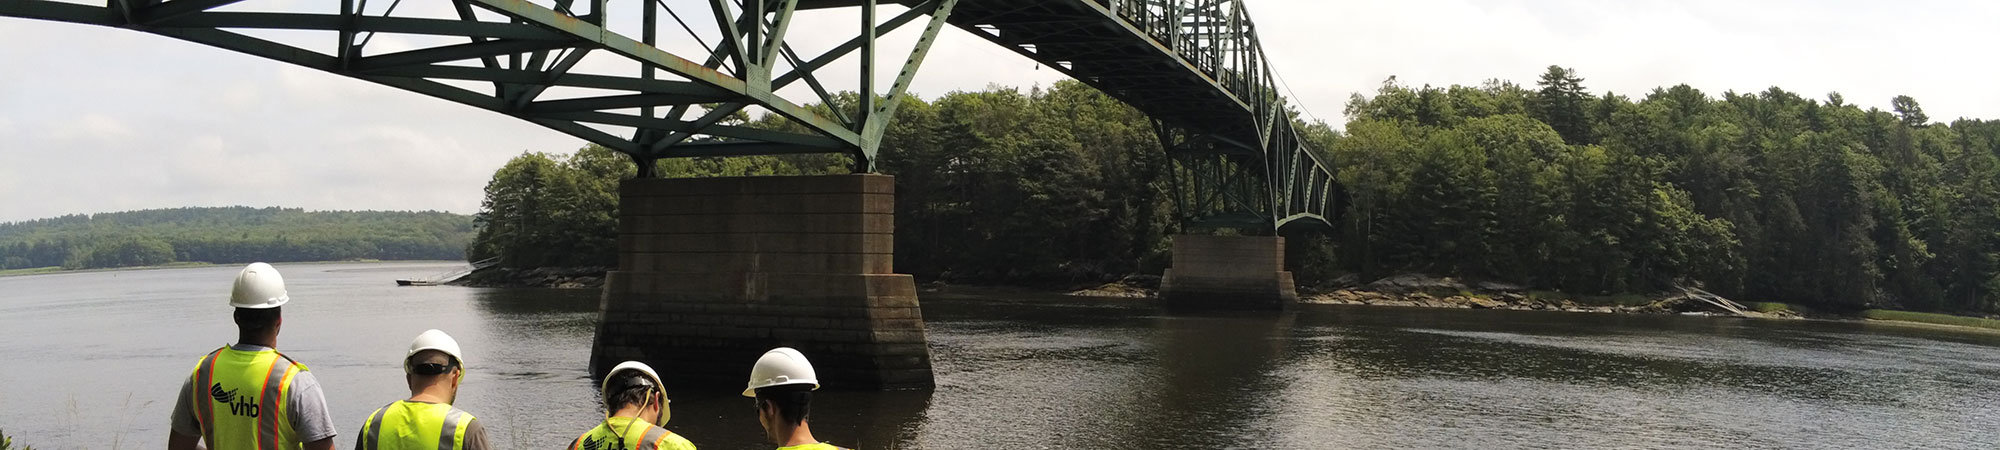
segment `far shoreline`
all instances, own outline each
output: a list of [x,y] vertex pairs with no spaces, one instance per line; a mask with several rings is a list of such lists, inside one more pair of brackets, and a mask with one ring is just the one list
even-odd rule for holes
[[[1329,298],[1342,293],[1383,296],[1384,292],[1362,289],[1342,289],[1320,292],[1301,291],[1300,300],[1294,307],[1307,308],[1410,308],[1436,310],[1462,310],[1533,311],[1590,314],[1640,315],[1691,315],[1718,318],[1819,321],[1837,323],[1871,324],[1912,329],[1962,332],[1986,335],[2000,335],[2000,321],[1976,316],[1935,313],[1917,313],[1876,309],[1847,314],[1814,314],[1809,316],[1769,314],[1736,315],[1705,313],[1684,314],[1680,312],[1631,306],[1582,305],[1564,301],[1542,301],[1542,307],[1535,304],[1493,304],[1489,301],[1447,301],[1451,296],[1441,298],[1415,293],[1421,300],[1408,300],[1409,293],[1387,294],[1387,301],[1360,302],[1349,299],[1333,301]],[[1157,292],[1149,287],[1117,282],[1078,289],[1061,289],[1044,286],[1000,284],[952,284],[935,281],[919,285],[919,295],[938,295],[952,297],[995,295],[1011,297],[1033,297],[1132,302],[1153,302],[1158,300]],[[474,277],[445,284],[469,287],[591,289],[602,287],[601,275],[594,277],[589,275],[605,268],[557,268],[501,274],[500,278],[515,278],[532,273],[534,280],[517,279],[499,282],[490,278],[479,282]],[[69,274],[159,270],[212,267],[226,265],[206,262],[177,262],[160,265],[82,269],[64,269],[52,267],[0,270],[0,278]],[[457,260],[392,260],[359,259],[330,261],[288,261],[275,264],[465,263]],[[1873,312],[1902,313],[1903,318],[1870,317]],[[553,283],[541,287],[537,283]]]
[[[160,270],[210,267],[232,265],[236,263],[223,264],[204,262],[175,262],[158,265],[79,269],[64,269],[56,266],[32,268],[0,270],[0,278],[20,277],[46,275]],[[355,259],[353,260],[318,261],[288,261],[271,263],[278,265],[303,264],[351,264],[374,263],[434,263],[447,264],[456,263],[463,264],[463,261],[447,260],[397,260]]]

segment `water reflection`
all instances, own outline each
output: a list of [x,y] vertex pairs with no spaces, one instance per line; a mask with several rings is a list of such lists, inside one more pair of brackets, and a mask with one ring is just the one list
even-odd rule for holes
[[[1351,448],[1992,448],[2000,442],[2000,353],[1995,335],[1854,323],[1350,307],[1307,308],[1286,314],[1167,314],[1145,302],[1034,295],[925,295],[938,389],[881,393],[824,389],[814,404],[815,435],[842,445],[866,448],[952,448],[968,446],[1105,449],[1163,446],[1296,449]],[[355,265],[280,265],[294,288],[280,347],[310,365],[326,387],[337,426],[350,435],[368,411],[407,394],[397,360],[416,332],[445,328],[465,346],[469,370],[459,404],[484,420],[503,448],[560,448],[602,417],[586,365],[599,295],[593,290],[518,290],[393,287],[391,279],[436,272],[435,265],[363,264]],[[46,449],[102,447],[101,424],[120,447],[161,447],[173,391],[198,354],[234,337],[222,299],[234,267],[0,278],[0,424],[21,441]],[[673,428],[706,449],[766,448],[749,400],[728,391],[673,392]]]

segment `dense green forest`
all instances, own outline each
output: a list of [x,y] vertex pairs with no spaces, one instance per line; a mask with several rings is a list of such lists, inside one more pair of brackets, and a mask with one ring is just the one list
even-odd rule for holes
[[[1306,273],[1354,272],[1374,276],[1410,271],[1510,281],[1580,293],[1646,292],[1678,285],[1699,285],[1724,295],[1837,308],[1884,307],[1956,311],[2000,311],[2000,121],[1932,122],[1913,98],[1895,97],[1889,111],[1850,104],[1837,93],[1816,100],[1778,89],[1712,96],[1685,85],[1657,89],[1638,98],[1589,92],[1575,72],[1552,66],[1532,88],[1495,80],[1479,86],[1411,87],[1387,81],[1374,95],[1351,99],[1344,131],[1315,122],[1300,127],[1327,154],[1349,196],[1334,234],[1311,240],[1323,258]],[[1173,232],[1167,162],[1142,114],[1079,83],[1067,80],[1045,89],[955,92],[930,102],[907,99],[881,150],[880,171],[898,176],[897,270],[954,281],[1003,282],[1098,279],[1132,273],[1159,273]],[[633,173],[623,158],[591,146],[573,155],[526,153],[499,170],[490,185],[471,257],[503,256],[509,265],[611,265],[615,243],[616,181]],[[845,157],[811,155],[662,161],[664,176],[715,176],[843,173]],[[786,127],[780,118],[732,118],[749,126]]]
[[[1164,269],[1171,220],[1166,187],[1167,164],[1144,115],[1080,83],[1067,80],[1048,89],[1019,90],[995,88],[980,92],[955,92],[933,102],[905,99],[881,149],[879,170],[897,176],[897,270],[929,279],[986,282],[1032,282],[1091,279]],[[629,160],[601,147],[589,146],[573,154],[524,153],[497,171],[487,188],[478,237],[467,255],[475,259],[498,256],[507,267],[615,265],[616,183],[634,173]],[[849,173],[848,157],[837,155],[790,155],[756,157],[672,159],[659,162],[659,174],[671,177]],[[783,120],[767,116],[753,121],[739,115],[729,123],[784,128]]]
[[60,266],[73,269],[154,265],[175,262],[240,263],[253,262],[326,261],[360,259],[406,260],[419,259],[461,259],[473,233],[471,217],[443,212],[307,211],[294,208],[219,207],[162,209],[66,216],[0,224],[0,269]]
[[1840,308],[1887,307],[1957,311],[2000,311],[2000,122],[1961,119],[1948,123],[1931,122],[1913,98],[1894,97],[1891,112],[1850,104],[1837,92],[1820,101],[1775,88],[1755,93],[1724,92],[1718,99],[1686,85],[1656,89],[1639,98],[1587,92],[1574,72],[1552,66],[1533,90],[1497,80],[1478,87],[1416,88],[1387,83],[1372,97],[1356,96],[1348,106],[1347,132],[1331,149],[1340,179],[1354,197],[1339,242],[1342,265],[1361,271],[1416,270],[1506,279],[1581,292],[1643,291],[1676,282],[1697,283],[1724,295]]

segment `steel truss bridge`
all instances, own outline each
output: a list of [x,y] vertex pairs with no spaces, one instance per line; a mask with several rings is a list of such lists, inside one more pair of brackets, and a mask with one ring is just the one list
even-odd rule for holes
[[[93,3],[41,0],[0,0],[0,15],[107,26],[167,36],[378,83],[526,120],[630,155],[648,177],[659,158],[825,153],[851,154],[856,172],[872,171],[885,130],[943,27],[957,27],[1088,84],[1146,113],[1174,166],[1174,188],[1183,222],[1195,227],[1275,230],[1292,224],[1329,226],[1339,196],[1328,165],[1300,138],[1241,0],[617,0],[313,0],[97,0]],[[806,15],[834,16],[851,25],[810,37],[793,28]],[[790,127],[749,128],[741,118],[748,111],[768,111],[790,120]],[[877,61],[898,62],[895,78],[877,81]],[[910,44],[883,48],[899,29]]]

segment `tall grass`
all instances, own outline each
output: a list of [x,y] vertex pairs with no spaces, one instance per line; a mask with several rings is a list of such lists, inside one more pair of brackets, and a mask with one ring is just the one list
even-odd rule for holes
[[22,444],[17,445],[12,441],[12,437],[6,434],[5,430],[0,430],[0,450],[33,450],[33,447]]

